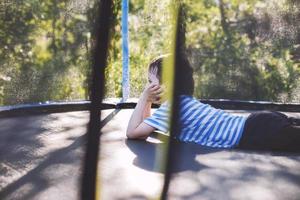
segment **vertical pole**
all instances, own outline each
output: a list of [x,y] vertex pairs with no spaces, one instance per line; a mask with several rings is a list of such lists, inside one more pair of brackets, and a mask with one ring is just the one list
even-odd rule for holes
[[130,94],[129,74],[129,47],[128,42],[129,38],[128,33],[128,19],[129,5],[129,1],[127,0],[122,0],[122,70],[123,68],[122,75],[122,102],[124,102],[129,98]]
[[183,83],[181,79],[182,78],[181,74],[185,72],[181,69],[185,66],[181,66],[182,52],[183,47],[184,43],[183,37],[182,39],[184,33],[181,26],[182,24],[182,8],[180,3],[177,5],[175,5],[174,14],[173,16],[174,30],[172,50],[174,54],[172,57],[173,61],[173,67],[168,69],[174,70],[172,74],[173,76],[170,81],[172,82],[170,90],[172,90],[170,95],[171,97],[171,104],[170,127],[170,133],[169,142],[167,146],[166,153],[165,174],[164,183],[162,191],[160,198],[162,200],[168,199],[168,193],[172,176],[176,163],[177,156],[180,149],[180,143],[176,143],[175,138],[179,135],[181,131],[180,110],[180,95],[182,90],[181,88]]
[[88,126],[88,131],[85,136],[87,141],[85,148],[85,154],[83,166],[83,172],[81,186],[81,200],[93,200],[98,199],[98,192],[100,188],[97,187],[97,169],[99,149],[99,144],[101,133],[100,129],[101,125],[100,123],[101,115],[101,104],[104,94],[104,84],[105,76],[104,74],[107,63],[107,59],[109,38],[110,21],[112,14],[112,0],[99,0],[96,6],[98,6],[96,22],[94,25],[94,30],[93,35],[95,40],[95,44],[93,48],[92,67],[92,80],[91,95],[90,120]]

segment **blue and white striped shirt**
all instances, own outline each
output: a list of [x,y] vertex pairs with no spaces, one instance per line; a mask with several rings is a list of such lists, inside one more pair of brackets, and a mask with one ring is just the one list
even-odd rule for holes
[[[182,95],[180,101],[181,101],[180,112],[180,118],[182,125],[182,129],[178,139],[185,142],[193,142],[198,144],[212,147],[225,148],[232,148],[238,145],[239,141],[241,137],[246,119],[246,117],[233,115],[228,113],[223,110],[217,109],[209,105],[201,103],[196,99],[191,96]],[[152,115],[144,120],[145,123],[159,130],[164,132],[168,132],[169,127],[169,107],[167,102],[165,102]]]

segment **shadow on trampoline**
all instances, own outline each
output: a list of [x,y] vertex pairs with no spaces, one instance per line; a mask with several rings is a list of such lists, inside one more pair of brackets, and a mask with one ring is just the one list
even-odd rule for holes
[[[22,199],[31,199],[37,194],[48,188],[52,184],[50,179],[51,173],[46,171],[52,167],[50,166],[57,166],[56,170],[66,170],[67,166],[65,165],[72,165],[80,160],[77,156],[76,149],[82,146],[83,135],[75,140],[72,144],[66,147],[50,153],[45,160],[44,160],[34,168],[29,171],[23,176],[10,184],[1,191],[1,196],[4,197],[18,191],[23,187],[27,185],[31,185],[30,189],[24,194],[22,195]],[[59,178],[63,181],[64,176]],[[77,159],[73,158],[77,157]],[[47,174],[50,176],[45,175]],[[31,158],[26,158],[29,159]]]
[[[163,157],[165,144],[163,143],[155,143],[147,141],[133,140],[128,139],[125,143],[130,150],[136,155],[136,157],[133,162],[133,166],[134,165],[143,169],[156,172],[163,173],[163,169],[159,166],[159,163],[163,163],[164,155]],[[224,150],[203,147],[199,145],[191,144],[177,143],[176,152],[173,152],[177,155],[177,165],[173,167],[174,173],[184,171],[198,171],[207,168],[207,166],[200,163],[196,161],[196,155],[207,154],[222,151]]]
[[[0,124],[1,128],[0,139],[0,155],[1,159],[0,170],[1,174],[0,179],[0,197],[6,199],[34,199],[37,195],[41,195],[47,191],[52,190],[60,185],[60,190],[69,190],[73,187],[78,187],[79,167],[81,166],[83,139],[86,128],[86,120],[81,120],[86,116],[85,112],[81,117],[74,118],[74,114],[65,113],[62,114],[38,115],[23,117],[6,118],[1,120]],[[68,194],[63,195],[71,198],[75,197],[72,191],[72,195]],[[62,185],[67,179],[71,185]],[[77,178],[71,178],[75,172]]]
[[[300,184],[299,163],[300,159],[299,155],[290,153],[278,152],[256,151],[248,151],[236,149],[230,150],[216,149],[200,146],[196,144],[176,143],[176,149],[176,165],[174,168],[172,181],[170,187],[170,199],[193,199],[197,198],[202,199],[259,199],[259,194],[266,195],[266,199],[293,199],[300,194],[298,190],[294,190],[291,188],[299,188]],[[162,156],[163,152],[164,144],[150,141],[132,140],[125,140],[127,147],[137,156],[133,161],[133,165],[140,168],[148,171],[162,173],[162,169],[156,165],[163,160]],[[290,189],[284,191],[281,189],[286,187]],[[190,186],[185,188],[183,185]]]
[[[170,189],[171,198],[178,199],[195,199],[196,196],[202,199],[261,199],[261,194],[267,199],[298,199],[299,195],[299,190],[293,190],[292,188],[299,188],[300,183],[299,164],[299,158],[287,155],[285,157],[277,156],[273,156],[268,153],[258,152],[253,153],[249,152],[235,151],[226,151],[218,153],[218,156],[214,158],[204,158],[200,159],[206,166],[205,172],[201,171],[190,176],[187,173],[184,175],[176,173],[171,184],[171,191]],[[181,190],[179,185],[183,183],[193,186],[193,189],[186,189],[187,191]],[[286,187],[286,191],[282,189]]]

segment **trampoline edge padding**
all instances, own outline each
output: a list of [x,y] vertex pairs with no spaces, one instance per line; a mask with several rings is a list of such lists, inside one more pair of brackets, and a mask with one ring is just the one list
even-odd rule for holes
[[[10,106],[4,106],[0,107],[0,118],[7,117],[19,116],[39,114],[56,113],[76,111],[83,111],[91,109],[91,101],[79,101],[77,102],[52,102],[29,104],[25,104]],[[285,112],[300,112],[300,104],[290,103],[291,104],[271,102],[253,101],[228,100],[226,99],[200,99],[201,102],[212,106],[217,108],[229,110],[273,110]],[[137,102],[135,101],[118,103],[110,101],[106,101],[100,104],[99,109],[103,110],[112,109],[131,109],[135,108]],[[151,108],[157,108],[160,106],[157,104],[153,104]]]

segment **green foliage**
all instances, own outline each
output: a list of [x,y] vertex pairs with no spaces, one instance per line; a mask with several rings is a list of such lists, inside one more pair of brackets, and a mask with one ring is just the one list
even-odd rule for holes
[[[202,98],[222,98],[251,100],[292,101],[299,101],[299,99],[293,99],[291,92],[296,89],[299,80],[299,60],[292,59],[290,55],[295,42],[290,34],[282,34],[274,27],[267,29],[263,26],[266,19],[261,16],[266,16],[270,17],[267,12],[273,4],[262,1],[250,1],[246,0],[240,1],[212,1],[207,0],[196,3],[186,2],[189,15],[187,17],[187,49],[189,57],[192,62],[195,69],[196,90],[195,95]],[[274,26],[274,22],[282,19],[291,9],[284,11],[279,6],[277,7],[278,12],[276,16],[272,16],[268,25]],[[286,30],[293,30],[296,26],[291,24],[287,25],[282,22],[282,26],[286,26]],[[286,2],[281,1],[282,4],[288,6]],[[299,13],[299,9],[293,11]],[[289,13],[289,15],[295,15],[295,13]],[[283,28],[279,24],[277,28]]]
[[[168,11],[169,7],[169,2],[167,1],[154,0],[150,1],[138,0],[131,0],[129,8],[130,11],[129,16],[129,36],[130,44],[129,42],[130,54],[130,92],[132,97],[138,97],[146,84],[147,78],[147,71],[148,63],[155,57],[168,52],[168,43],[166,43],[169,35],[170,26],[169,21],[171,13]],[[111,43],[109,57],[109,64],[106,73],[106,96],[121,97],[122,95],[121,87],[122,67],[122,54],[121,47],[122,41],[120,33],[121,33],[121,1],[117,0],[115,4],[113,27],[111,34]]]
[[10,0],[0,4],[1,9],[0,16],[0,45],[5,48],[0,51],[0,73],[1,77],[6,77],[0,81],[1,95],[1,104],[9,104],[24,103],[55,100],[83,99],[87,98],[86,90],[87,92],[86,76],[89,67],[90,29],[87,22],[87,11],[92,2],[86,2],[85,5],[78,5],[78,1],[66,0],[60,1],[56,0],[48,1],[30,0],[22,1]]
[[[186,35],[186,52],[191,63],[194,68],[195,90],[195,96],[199,98],[222,98],[252,100],[287,101],[300,101],[294,94],[299,84],[299,60],[293,58],[291,54],[295,53],[294,47],[297,43],[295,39],[297,31],[295,29],[300,6],[293,7],[290,2],[284,0],[278,1],[266,2],[259,0],[217,0],[208,0],[202,1],[182,0],[185,9]],[[146,82],[146,70],[149,62],[158,55],[170,52],[169,48],[170,28],[170,13],[168,9],[170,1],[154,1],[132,0],[130,4],[130,15],[129,19],[130,31],[130,44],[131,96],[138,97]],[[106,73],[109,78],[107,79],[108,96],[121,96],[121,59],[121,53],[120,19],[121,13],[119,9],[115,14],[115,25],[113,33],[109,67]],[[283,27],[287,30],[294,30],[294,35],[288,32],[284,33],[279,31]],[[282,23],[276,27],[275,25],[278,20]],[[118,9],[121,1],[117,1]],[[278,10],[275,14],[272,10]],[[289,20],[289,24],[283,20]]]
[[[300,102],[300,79],[300,40],[300,6],[299,1],[287,0],[205,0],[201,1],[181,0],[185,10],[185,22],[186,26],[185,45],[186,53],[194,69],[195,86],[195,96],[199,98],[221,98],[253,100],[287,101]],[[94,0],[51,0],[47,1],[33,0],[6,0],[0,2],[0,70],[0,105],[56,100],[88,99],[89,94],[91,50],[95,36],[93,30],[97,13]],[[170,52],[171,14],[169,0],[131,0],[129,17],[130,77],[131,97],[138,97],[142,91],[147,80],[147,68],[150,61],[157,56]],[[121,0],[115,0],[110,35],[108,66],[106,72],[106,97],[121,97],[122,57],[121,42]]]

